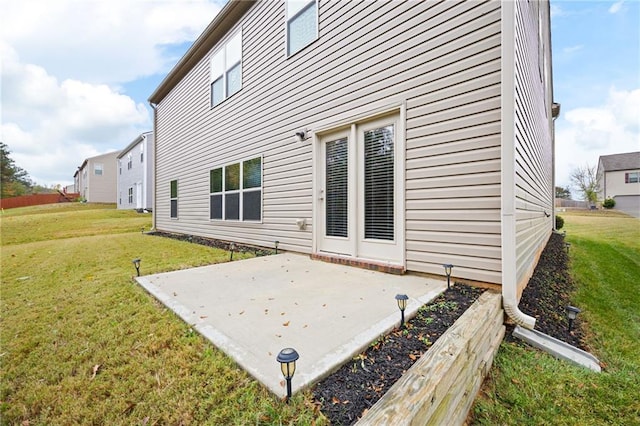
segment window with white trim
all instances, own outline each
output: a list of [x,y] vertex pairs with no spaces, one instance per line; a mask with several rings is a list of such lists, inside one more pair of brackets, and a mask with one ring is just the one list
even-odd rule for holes
[[130,153],[129,152],[127,158],[128,160],[127,167],[129,171],[132,167],[132,154]]
[[210,170],[210,220],[255,221],[261,221],[262,217],[261,211],[262,203],[262,157],[256,157],[241,162],[230,164]]
[[290,56],[301,50],[312,42],[318,38],[318,4],[317,0],[288,0],[286,3],[287,28],[286,26],[287,48],[287,55]]
[[94,164],[94,174],[97,175],[103,175],[103,164],[99,163],[95,163],[97,164]]
[[214,107],[242,89],[242,32],[240,29],[236,34],[227,41],[212,57],[210,65],[210,76],[211,106]]
[[173,179],[170,183],[170,218],[178,218],[178,181]]
[[131,204],[133,203],[133,187],[129,187],[128,190],[128,203]]
[[629,173],[625,173],[625,183],[636,183],[640,182],[640,172],[627,172]]
[[144,157],[144,145],[141,144],[140,147],[140,162],[143,163]]

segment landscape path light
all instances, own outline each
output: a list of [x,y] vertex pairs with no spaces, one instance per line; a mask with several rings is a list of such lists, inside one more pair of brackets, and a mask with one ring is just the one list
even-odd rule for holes
[[233,259],[233,255],[235,250],[236,250],[236,246],[235,243],[231,242],[229,245],[230,255],[230,261],[234,260]]
[[132,262],[135,268],[136,268],[137,275],[139,278],[140,274],[140,267],[141,259],[139,258],[135,258],[137,259],[133,259]]
[[449,290],[450,286],[450,279],[452,271],[452,268],[455,266],[452,264],[443,264],[447,278],[447,287]]
[[291,380],[295,372],[296,368],[296,362],[299,358],[299,356],[295,349],[291,348],[286,348],[281,350],[277,356],[277,360],[280,364],[282,373],[286,381],[286,385],[287,391],[286,401],[288,402],[292,395],[291,384]]
[[579,308],[570,305],[565,308],[568,319],[569,320],[568,331],[570,334],[573,324],[573,323],[577,316],[581,311]]
[[275,254],[278,254],[278,250],[279,242],[277,239],[274,243],[275,249]]
[[405,321],[404,316],[404,312],[406,308],[407,304],[408,296],[405,294],[397,294],[395,297],[399,310],[400,308],[401,314],[401,320],[400,327],[403,327]]

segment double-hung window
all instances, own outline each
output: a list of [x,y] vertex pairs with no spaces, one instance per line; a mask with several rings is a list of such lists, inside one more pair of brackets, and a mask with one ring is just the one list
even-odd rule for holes
[[261,221],[262,167],[262,157],[258,157],[210,170],[210,218],[216,220]]
[[242,31],[240,30],[232,37],[212,56],[210,72],[211,74],[211,106],[213,107],[219,104],[226,99],[239,91],[242,87]]
[[173,179],[170,183],[170,218],[178,218],[178,181]]
[[287,25],[287,55],[292,55],[305,47],[318,37],[318,4],[317,0],[288,0],[286,3]]
[[636,183],[640,182],[640,172],[627,172],[629,173],[625,173],[625,183]]
[[129,187],[128,190],[128,203],[131,204],[133,203],[133,187]]
[[128,161],[127,166],[128,170],[132,169],[132,155],[130,152],[127,157]]
[[97,163],[94,166],[94,174],[97,175],[103,175],[103,164]]

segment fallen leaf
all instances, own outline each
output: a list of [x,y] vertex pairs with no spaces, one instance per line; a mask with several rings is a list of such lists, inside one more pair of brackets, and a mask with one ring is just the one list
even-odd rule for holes
[[303,328],[307,328],[308,326],[306,323],[303,327]]
[[520,384],[520,381],[518,379],[514,378],[511,379],[511,380],[513,384]]
[[342,404],[347,404],[351,401],[348,400],[344,400],[346,401],[342,401]]
[[289,326],[290,322],[291,321],[288,321],[282,324],[284,326]]
[[208,317],[206,315],[202,315],[201,317],[200,315],[200,319],[204,319]]
[[281,314],[279,315],[284,316],[285,314],[285,312],[281,312]]
[[285,385],[285,381],[283,380],[282,379],[279,383],[281,387],[284,387]]
[[283,335],[277,334],[275,334],[276,337],[281,338],[282,336]]
[[101,365],[97,364],[98,365],[94,365],[92,369],[92,375],[91,379],[92,381],[95,377]]
[[238,315],[243,315],[245,311],[244,310],[240,312],[239,313]]
[[174,297],[178,295],[177,294],[176,292],[173,292],[173,295]]
[[340,400],[334,396],[333,398],[332,396],[332,403],[335,404],[339,404],[340,402]]
[[142,424],[143,426],[147,424],[150,418],[149,416],[148,416],[144,418],[142,422]]
[[415,361],[417,358],[414,354],[410,354],[408,355],[411,360]]
[[326,307],[326,304],[321,305],[324,307]]

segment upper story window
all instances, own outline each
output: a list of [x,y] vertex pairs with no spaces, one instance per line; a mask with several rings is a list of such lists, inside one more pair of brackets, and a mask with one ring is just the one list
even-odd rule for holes
[[140,147],[140,162],[143,163],[144,157],[144,145],[141,144]]
[[211,107],[215,106],[234,94],[242,88],[242,31],[240,30],[223,45],[219,49],[212,57],[211,62]]
[[127,167],[129,171],[132,167],[132,156],[130,152],[127,157],[128,160]]
[[286,0],[287,26],[287,54],[290,56],[302,49],[313,41],[318,38],[318,4],[317,0]]
[[97,175],[102,175],[103,173],[103,164],[100,163],[96,163],[94,166],[94,174]]
[[640,172],[627,172],[629,173],[625,173],[625,183],[636,183],[640,182]]

